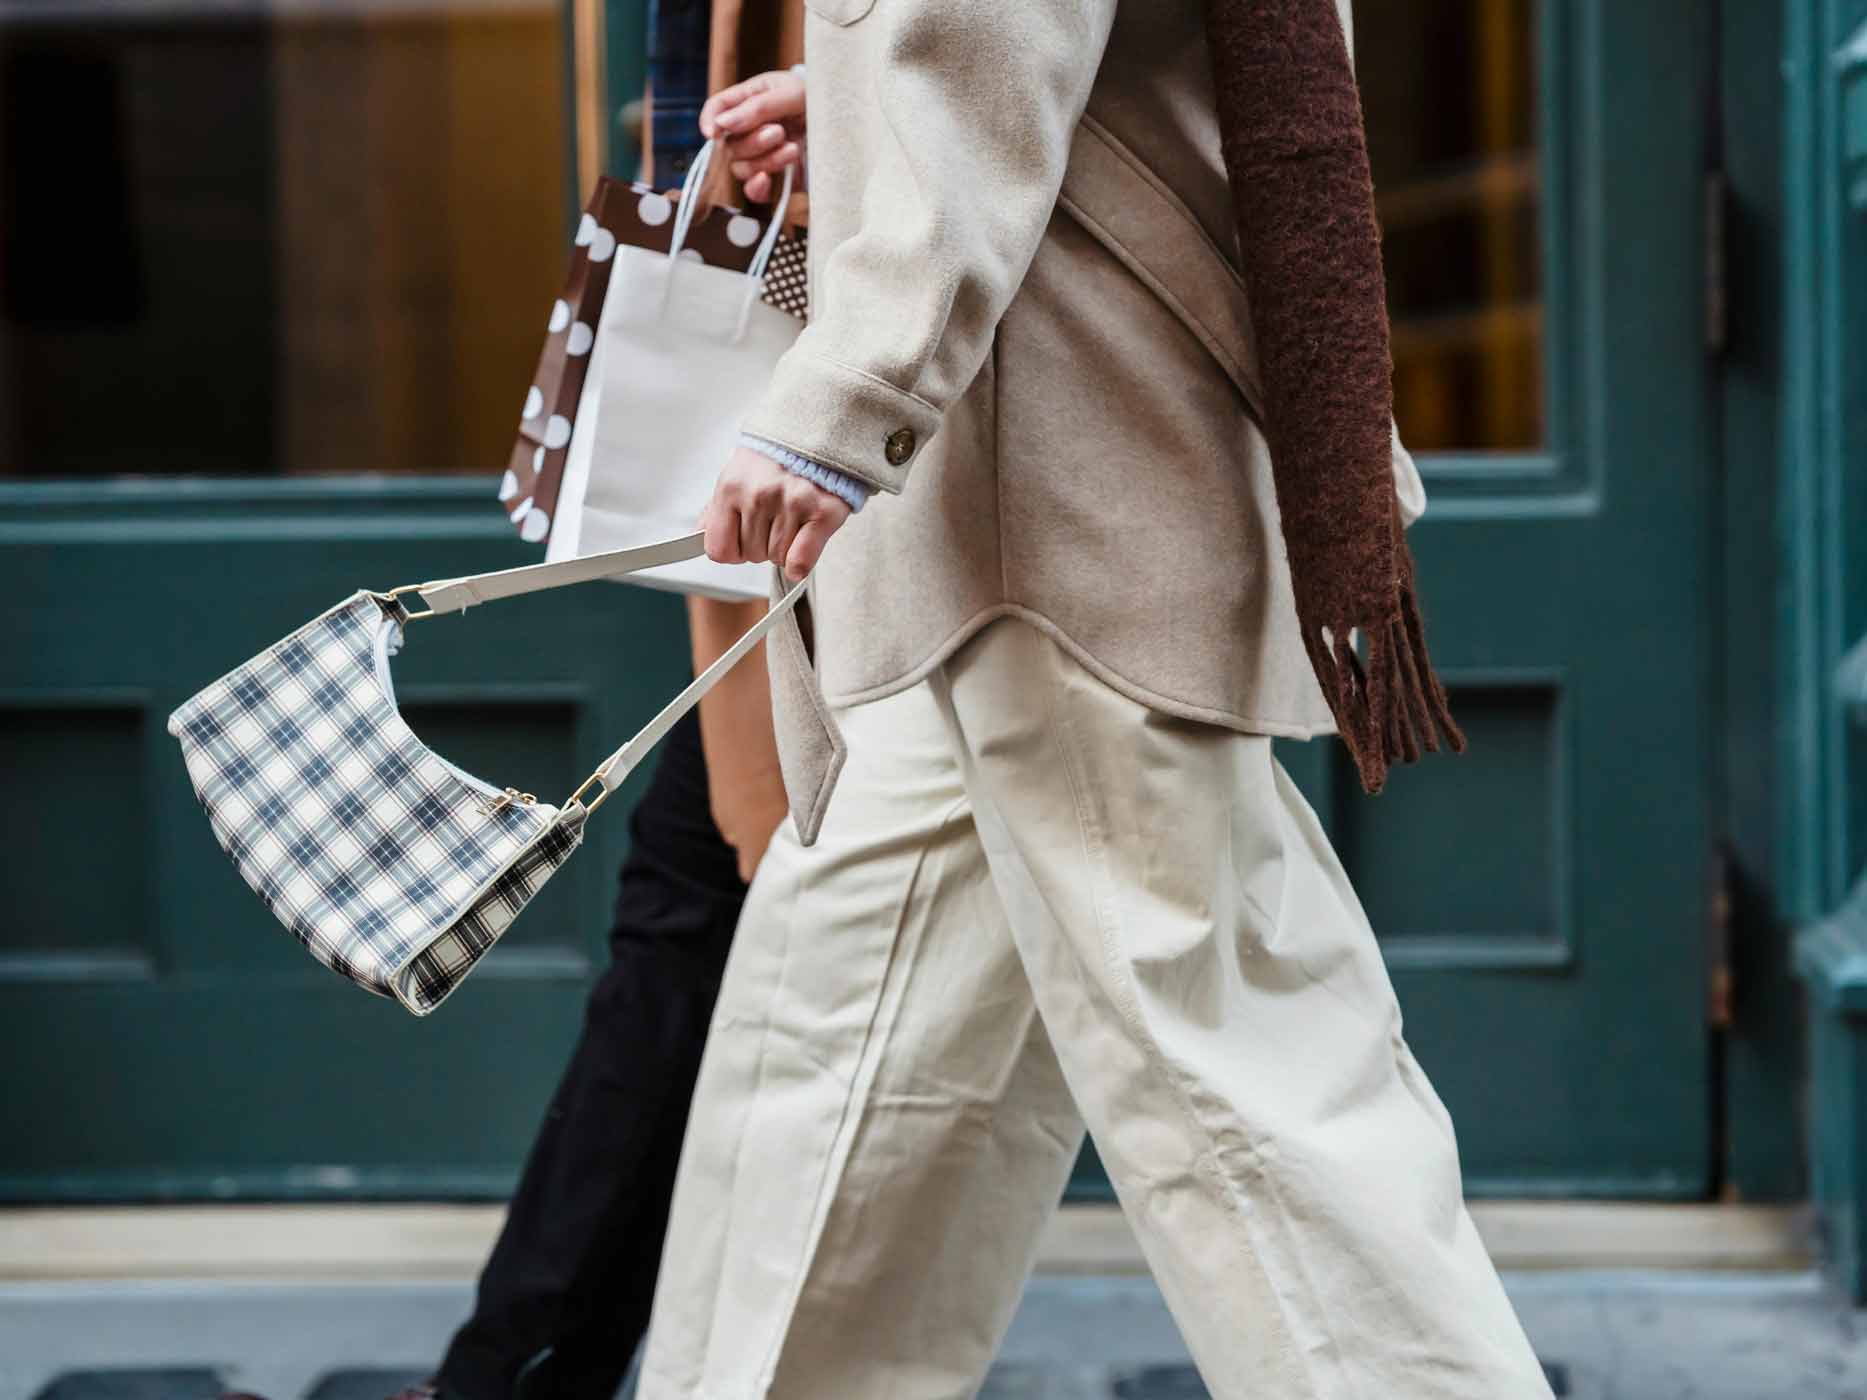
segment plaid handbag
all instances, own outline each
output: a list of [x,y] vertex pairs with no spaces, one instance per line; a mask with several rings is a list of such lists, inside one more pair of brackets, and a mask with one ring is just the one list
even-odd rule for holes
[[400,650],[409,623],[484,602],[692,559],[702,553],[702,535],[694,535],[577,559],[352,595],[197,694],[173,713],[167,727],[181,744],[190,779],[219,844],[267,907],[317,960],[363,988],[425,1016],[449,995],[581,842],[586,820],[658,741],[800,598],[805,584],[793,585],[763,619],[592,773],[559,808],[470,775],[427,747],[403,720],[395,699],[389,661]]

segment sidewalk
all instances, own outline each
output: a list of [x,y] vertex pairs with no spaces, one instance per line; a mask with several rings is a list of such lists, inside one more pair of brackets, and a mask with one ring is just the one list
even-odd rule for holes
[[[279,1400],[383,1400],[395,1385],[423,1375],[470,1302],[467,1284],[279,1284],[118,1283],[0,1284],[0,1400],[210,1400],[224,1383]],[[1854,1400],[1867,1394],[1867,1337],[1861,1319],[1824,1292],[1813,1276],[1734,1277],[1560,1273],[1509,1276],[1510,1292],[1563,1397],[1588,1400]],[[1033,1280],[983,1400],[1196,1400],[1204,1395],[1156,1290],[1145,1277],[1049,1277]]]
[[[17,1212],[0,1219],[0,1400],[211,1400],[223,1386],[251,1390],[272,1400],[378,1400],[427,1371],[469,1305],[472,1276],[498,1218],[487,1208],[354,1207],[330,1209],[234,1207],[196,1211]],[[1825,1290],[1796,1246],[1793,1219],[1761,1209],[1488,1204],[1475,1212],[1531,1337],[1565,1400],[1854,1400],[1867,1396],[1867,1320]],[[1196,1400],[1206,1394],[1117,1214],[1073,1209],[1052,1233],[983,1400]],[[1579,1260],[1635,1267],[1575,1268]]]

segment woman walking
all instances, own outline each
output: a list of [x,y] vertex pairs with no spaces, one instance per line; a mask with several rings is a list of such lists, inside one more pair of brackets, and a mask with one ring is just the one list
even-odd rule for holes
[[[713,558],[778,561],[793,578],[816,565],[813,636],[791,622],[770,650],[779,740],[791,810],[755,879],[734,945],[688,1129],[643,1373],[643,1399],[945,1400],[974,1393],[994,1355],[1086,1125],[1209,1387],[1219,1397],[1545,1397],[1549,1390],[1463,1207],[1452,1124],[1410,1053],[1372,930],[1318,822],[1270,751],[1272,737],[1341,733],[1371,791],[1395,762],[1459,738],[1428,660],[1403,529],[1424,507],[1418,475],[1392,435],[1378,245],[1344,23],[1329,0],[1018,0],[806,0],[814,318],[749,420],[704,521]],[[708,121],[730,136],[800,120],[766,87],[710,103]]]

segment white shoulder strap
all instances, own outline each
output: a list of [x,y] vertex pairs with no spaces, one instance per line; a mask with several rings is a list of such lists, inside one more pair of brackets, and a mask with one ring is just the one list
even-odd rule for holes
[[723,678],[801,599],[808,585],[808,580],[793,584],[739,640],[701,673],[636,735],[610,755],[572,795],[572,800],[578,799],[594,785],[600,785],[602,792],[585,806],[592,811],[615,790],[661,738]]
[[698,532],[683,537],[571,559],[424,583],[393,590],[393,595],[417,592],[434,615],[458,612],[472,605],[593,580],[620,576],[654,567],[695,558],[704,553],[704,535]]
[[[476,604],[603,578],[615,577],[697,557],[704,552],[704,535],[696,533],[684,537],[577,558],[407,586],[393,590],[389,597],[418,593],[431,611],[410,616],[421,617],[457,612]],[[755,625],[692,682],[635,736],[609,756],[570,797],[576,802],[594,786],[602,789],[585,807],[592,811],[611,795],[646,754],[800,601],[807,587],[807,580],[792,585]]]

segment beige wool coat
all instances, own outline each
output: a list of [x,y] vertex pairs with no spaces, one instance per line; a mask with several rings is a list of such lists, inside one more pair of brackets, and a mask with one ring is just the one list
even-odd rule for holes
[[[781,762],[799,834],[812,841],[842,760],[833,707],[877,699],[916,683],[991,619],[1019,615],[1046,632],[1108,684],[1155,710],[1248,732],[1308,738],[1335,728],[1300,641],[1261,419],[1256,355],[1214,105],[1200,0],[805,0],[811,209],[811,320],[743,429],[865,480],[881,492],[832,539],[812,583],[814,653],[795,623],[776,633],[769,651]],[[1396,435],[1393,472],[1409,524],[1426,505],[1419,475]]]

